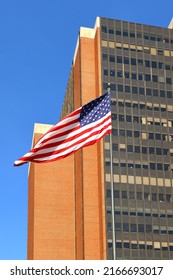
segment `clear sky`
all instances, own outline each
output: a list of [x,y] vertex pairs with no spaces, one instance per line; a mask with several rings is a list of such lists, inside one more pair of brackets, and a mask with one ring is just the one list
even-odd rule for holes
[[170,21],[173,15],[173,0],[167,0],[163,1],[159,0],[132,1],[126,0],[122,1],[112,0],[62,0],[6,0],[0,2],[0,112],[1,119],[0,150],[1,148],[0,158],[0,259],[27,259],[27,224],[28,164],[18,167],[13,167],[13,161],[27,153],[31,146],[34,123],[40,123],[55,124],[59,119],[76,43],[80,26],[93,28],[97,16],[105,17],[124,20],[146,24],[168,27]]

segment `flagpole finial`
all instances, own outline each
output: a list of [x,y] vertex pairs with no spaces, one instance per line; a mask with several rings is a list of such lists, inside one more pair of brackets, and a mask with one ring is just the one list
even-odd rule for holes
[[108,82],[107,91],[110,92],[111,88],[111,84],[109,83]]

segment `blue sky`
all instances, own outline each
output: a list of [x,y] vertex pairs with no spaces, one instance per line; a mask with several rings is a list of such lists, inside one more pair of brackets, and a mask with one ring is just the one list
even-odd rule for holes
[[97,16],[112,18],[153,25],[167,27],[173,15],[173,0],[142,1],[90,0],[85,1],[79,0],[70,1],[64,0],[25,0],[6,0],[0,2],[0,92],[1,140],[0,169],[0,260],[17,259],[27,259],[27,202],[28,187],[27,183],[28,173],[28,164],[18,167],[13,167],[13,161],[27,153],[31,146],[34,123],[40,123],[55,124],[59,119],[68,78],[80,26],[93,28]]

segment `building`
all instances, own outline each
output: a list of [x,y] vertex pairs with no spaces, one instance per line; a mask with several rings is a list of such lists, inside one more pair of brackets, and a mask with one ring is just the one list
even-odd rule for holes
[[[28,252],[28,259],[113,259],[113,236],[112,213],[114,211],[116,259],[173,259],[173,74],[173,20],[168,28],[158,27],[104,18],[97,18],[94,29],[81,28],[78,39],[68,82],[62,113],[62,117],[84,104],[106,92],[108,83],[111,83],[111,101],[113,128],[113,153],[114,209],[111,209],[110,164],[110,139],[108,135],[99,143],[81,150],[63,160],[47,164],[31,164],[29,170]],[[49,126],[36,123],[34,130],[33,144],[40,136],[48,130]]]

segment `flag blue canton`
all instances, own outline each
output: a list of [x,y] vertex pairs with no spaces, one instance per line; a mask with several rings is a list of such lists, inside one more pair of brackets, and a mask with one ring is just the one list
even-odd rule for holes
[[103,117],[108,113],[110,112],[110,94],[109,92],[96,99],[83,106],[82,109],[80,116],[80,126],[82,127],[89,124],[97,121]]

